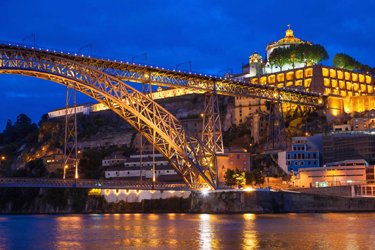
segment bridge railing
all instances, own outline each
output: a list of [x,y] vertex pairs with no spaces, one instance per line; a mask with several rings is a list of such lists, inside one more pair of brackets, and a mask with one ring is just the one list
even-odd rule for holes
[[82,179],[59,179],[37,178],[0,178],[0,187],[30,187],[53,188],[91,188],[114,189],[141,189],[148,190],[152,189],[161,190],[185,190],[189,189],[187,185],[183,183],[164,183],[160,182],[154,183],[150,181],[137,182],[133,181],[117,180],[104,180]]

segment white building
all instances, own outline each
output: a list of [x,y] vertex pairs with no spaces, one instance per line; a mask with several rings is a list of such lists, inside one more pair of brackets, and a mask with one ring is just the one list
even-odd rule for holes
[[107,167],[109,166],[122,164],[123,165],[127,160],[127,158],[120,154],[115,154],[104,158],[102,161],[102,167]]
[[152,179],[154,174],[154,165],[155,167],[155,175],[156,181],[172,181],[176,182],[178,181],[182,181],[181,177],[177,174],[176,170],[171,167],[169,163],[162,155],[157,153],[153,155],[152,153],[146,152],[142,154],[142,158],[140,154],[135,155],[131,155],[122,166],[112,166],[108,167],[105,171],[105,178],[122,178],[130,180],[138,180],[142,178],[143,180],[148,179]]

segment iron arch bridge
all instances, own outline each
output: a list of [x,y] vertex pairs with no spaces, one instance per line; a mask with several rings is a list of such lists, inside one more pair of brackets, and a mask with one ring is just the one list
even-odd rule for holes
[[322,106],[322,97],[318,94],[301,92],[288,89],[277,89],[262,85],[257,85],[220,78],[189,73],[184,73],[151,67],[74,55],[14,45],[4,45],[0,46],[0,74],[15,74],[36,77],[58,83],[81,92],[104,104],[125,120],[148,140],[171,164],[180,174],[189,187],[195,189],[205,187],[213,189],[217,188],[217,174],[214,162],[215,148],[209,147],[200,140],[187,134],[178,120],[169,112],[146,95],[129,86],[126,82],[145,83],[152,85],[165,86],[172,88],[187,88],[200,93],[215,92],[222,95],[241,96],[247,96],[311,106]]

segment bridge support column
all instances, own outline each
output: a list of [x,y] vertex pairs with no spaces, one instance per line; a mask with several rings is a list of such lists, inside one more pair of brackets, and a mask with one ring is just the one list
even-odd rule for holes
[[64,160],[63,175],[63,179],[66,179],[69,168],[72,167],[74,168],[74,178],[78,180],[78,154],[77,131],[77,121],[76,98],[76,88],[70,89],[67,85],[66,90],[66,97],[65,120],[65,125],[64,148]]
[[285,125],[284,117],[283,112],[282,105],[281,101],[275,101],[270,103],[269,113],[268,120],[268,131],[267,146],[269,150],[282,150],[286,148],[287,146],[287,141]]
[[203,144],[211,153],[207,152],[205,156],[209,161],[209,168],[211,169],[210,173],[215,173],[215,184],[217,188],[218,182],[218,175],[217,158],[217,154],[223,154],[224,152],[223,140],[220,115],[218,101],[218,97],[216,93],[216,84],[214,84],[214,88],[212,92],[205,95],[205,104],[203,116],[202,139]]

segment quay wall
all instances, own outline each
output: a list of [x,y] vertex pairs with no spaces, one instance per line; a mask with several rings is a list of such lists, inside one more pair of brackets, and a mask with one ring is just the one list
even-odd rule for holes
[[327,195],[291,192],[280,191],[276,192],[268,191],[255,191],[251,192],[235,191],[217,191],[206,194],[197,192],[192,194],[190,198],[190,212],[201,213],[292,213],[335,212],[375,212],[375,198],[351,197],[331,196]]
[[107,191],[103,189],[95,195],[89,195],[90,189],[65,189],[53,188],[49,189],[37,188],[0,188],[0,214],[19,214],[32,213],[36,214],[43,213],[51,214],[72,213],[157,213],[162,212],[185,213],[274,213],[349,212],[375,212],[375,198],[353,197],[347,197],[318,194],[267,190],[261,191],[225,190],[206,192],[156,191],[116,190]]

